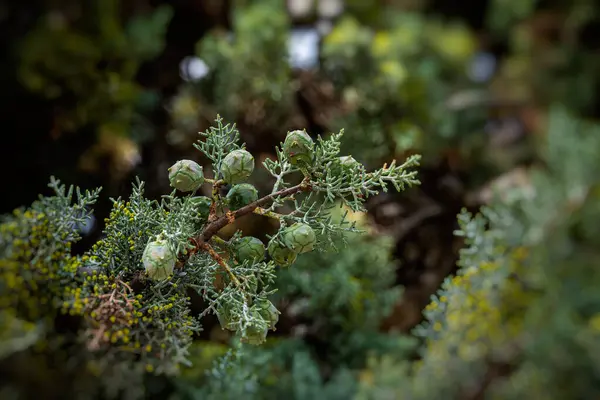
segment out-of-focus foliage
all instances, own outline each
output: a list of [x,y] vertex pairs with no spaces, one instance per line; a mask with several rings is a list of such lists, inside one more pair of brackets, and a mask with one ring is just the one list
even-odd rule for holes
[[[261,349],[246,349],[242,352],[237,351],[235,357],[220,359],[221,365],[218,361],[203,375],[204,381],[196,380],[192,382],[183,379],[177,382],[178,392],[173,395],[173,399],[192,399],[196,398],[215,399],[234,399],[242,397],[249,399],[277,399],[285,397],[301,400],[309,400],[313,398],[323,398],[335,400],[352,399],[357,392],[359,372],[344,364],[331,371],[319,361],[319,355],[302,340],[293,338],[282,340],[274,340]],[[394,352],[400,357],[405,355],[401,350],[409,351],[415,346],[411,341],[396,337]]]
[[528,17],[535,11],[537,0],[525,0],[521,1],[517,0],[490,0],[488,5],[489,10],[487,14],[487,28],[493,33],[500,35],[506,35],[513,28],[515,24]]
[[[280,289],[275,296],[285,302],[288,316],[297,321],[293,326],[300,336],[305,336],[308,342],[313,342],[328,356],[323,362],[331,364],[330,368],[340,365],[355,367],[363,363],[365,354],[369,351],[385,352],[394,346],[389,344],[395,340],[379,332],[380,323],[388,316],[401,293],[400,288],[393,286],[395,270],[395,265],[390,258],[393,244],[389,238],[385,237],[357,235],[349,233],[347,246],[340,246],[341,251],[337,253],[312,253],[298,262],[302,265],[302,270],[287,270],[279,276],[277,284]],[[358,218],[366,229],[364,217],[357,213],[354,218]],[[321,289],[316,294],[313,288],[317,286]]]
[[573,2],[556,2],[552,5],[544,5],[537,1],[493,1],[488,12],[491,26],[496,37],[505,40],[510,48],[507,57],[502,64],[494,87],[499,96],[512,101],[547,106],[557,101],[564,102],[575,111],[587,114],[597,112],[598,97],[597,93],[600,86],[600,56],[597,50],[600,45],[597,33],[598,15],[598,7],[595,2],[586,0]]
[[[407,151],[427,151],[433,155],[452,144],[460,143],[468,133],[480,134],[487,111],[481,108],[487,93],[477,91],[478,85],[468,77],[468,68],[478,48],[477,38],[465,25],[457,21],[447,22],[417,13],[400,12],[385,8],[375,25],[363,25],[351,15],[344,16],[335,23],[331,32],[322,36],[320,47],[320,66],[291,69],[289,59],[291,21],[284,8],[265,2],[250,2],[234,12],[232,33],[218,31],[202,39],[197,46],[197,55],[206,63],[209,73],[196,82],[183,85],[171,104],[174,128],[171,134],[174,142],[184,142],[185,132],[190,133],[200,120],[210,118],[219,110],[226,110],[229,115],[244,126],[249,125],[258,133],[297,123],[298,97],[304,69],[314,70],[315,76],[329,81],[337,102],[332,113],[325,110],[317,112],[326,132],[334,132],[349,124],[354,128],[343,152],[358,154],[358,160],[371,165]],[[450,97],[462,93],[468,100],[474,97],[475,107]],[[314,87],[317,92],[330,90],[323,87]]]
[[[356,383],[368,357],[385,354],[403,356],[414,347],[411,339],[381,332],[380,326],[400,294],[399,288],[393,285],[394,265],[389,258],[391,242],[389,238],[372,235],[360,235],[348,233],[348,245],[339,253],[313,252],[299,258],[295,265],[300,267],[280,272],[275,285],[279,288],[274,297],[274,303],[281,307],[286,319],[281,321],[278,331],[292,329],[283,336],[274,335],[261,350],[246,348],[237,350],[230,365],[215,369],[209,368],[202,380],[196,371],[178,383],[181,398],[199,398],[230,399],[239,398],[274,399],[284,397],[306,400],[313,398],[350,399],[357,390]],[[198,357],[203,359],[213,354],[198,350]],[[354,218],[362,219],[361,214],[356,214]],[[362,220],[361,227],[368,227]]]
[[[273,124],[279,122],[274,114],[287,111],[293,91],[289,85],[290,69],[287,57],[287,42],[290,25],[281,2],[263,1],[235,10],[233,17],[234,30],[230,34],[215,33],[204,38],[197,46],[196,54],[206,62],[210,70],[208,78],[213,85],[206,98],[215,110],[223,110],[227,113],[233,113],[230,118],[238,118],[252,108],[254,102],[266,102],[259,110],[269,114],[266,121],[273,118]],[[256,49],[264,49],[257,53]]]
[[[597,292],[600,276],[595,266],[600,259],[597,222],[600,217],[599,177],[600,126],[576,120],[562,108],[552,108],[549,115],[546,135],[541,150],[545,166],[535,167],[529,173],[530,183],[523,187],[517,187],[475,216],[466,213],[460,214],[458,235],[465,237],[466,246],[462,251],[457,276],[446,280],[425,311],[426,321],[413,332],[423,339],[422,359],[414,364],[408,374],[406,363],[394,364],[375,382],[364,382],[364,394],[384,391],[396,398],[417,399],[491,398],[506,399],[531,398],[596,398],[600,393],[598,348],[600,341],[597,322],[600,309],[600,297]],[[403,377],[395,383],[388,380],[393,373]]]
[[141,114],[156,106],[158,98],[136,82],[136,76],[142,63],[155,57],[162,51],[167,26],[172,16],[171,8],[165,5],[123,18],[124,12],[121,3],[115,0],[94,0],[87,2],[62,2],[58,4],[50,4],[40,17],[36,27],[23,38],[18,47],[20,80],[30,90],[50,99],[58,100],[61,105],[55,123],[56,134],[75,131],[85,126],[96,126],[101,133],[106,131],[112,134],[146,138],[148,127]]
[[[469,133],[460,129],[467,126],[463,115],[450,107],[445,101],[455,92],[475,87],[465,74],[477,48],[477,42],[471,31],[459,23],[446,23],[418,14],[399,12],[387,17],[387,21],[380,30],[359,23],[352,17],[345,17],[336,24],[331,33],[324,37],[322,54],[324,72],[332,78],[341,94],[346,112],[331,125],[350,124],[353,128],[349,152],[361,149],[360,156],[363,160],[372,162],[412,149],[440,150],[448,138]],[[467,115],[474,119],[477,115],[472,112]]]
[[259,132],[278,129],[285,123],[293,106],[294,96],[287,44],[290,27],[283,2],[269,0],[265,1],[252,2],[248,5],[235,8],[232,17],[233,30],[229,32],[218,29],[204,37],[196,46],[196,55],[204,61],[208,69],[207,75],[197,82],[183,85],[169,105],[173,118],[174,130],[171,134],[171,141],[178,142],[187,134],[194,134],[200,121],[214,118],[214,114],[218,113],[231,120],[251,126]]
[[[383,399],[418,399],[475,398],[484,391],[500,398],[544,397],[595,394],[592,380],[581,379],[553,393],[572,371],[535,352],[545,350],[531,340],[529,348],[514,350],[523,333],[533,330],[545,317],[529,316],[528,305],[540,315],[550,307],[538,292],[527,287],[535,263],[538,272],[557,255],[532,255],[544,250],[540,243],[532,244],[519,227],[546,234],[543,221],[522,215],[525,209],[541,217],[560,207],[561,201],[549,192],[535,196],[544,204],[532,203],[525,189],[523,198],[506,206],[507,193],[480,217],[461,216],[461,229],[469,231],[458,277],[448,279],[426,313],[426,322],[413,333],[424,341],[420,362],[409,361],[401,350],[405,345],[379,347],[378,337],[391,344],[395,336],[370,335],[370,339],[361,328],[369,325],[358,312],[344,313],[348,304],[354,304],[350,295],[342,308],[335,307],[338,297],[354,291],[358,282],[343,279],[354,263],[350,261],[371,247],[355,243],[338,259],[326,261],[341,270],[322,269],[318,253],[311,256],[311,266],[282,274],[279,297],[292,300],[283,314],[293,319],[296,306],[303,311],[294,324],[305,336],[282,339],[260,354],[239,353],[238,367],[213,376],[236,377],[240,380],[215,379],[200,393],[263,398],[292,397]],[[493,2],[488,11],[493,24],[488,27],[494,40],[509,41],[509,52],[503,59],[482,51],[482,40],[464,24],[413,11],[395,11],[391,8],[350,4],[350,11],[335,21],[332,31],[322,36],[320,63],[309,71],[331,82],[339,104],[322,127],[333,132],[338,125],[349,126],[345,151],[357,155],[361,161],[371,163],[418,149],[432,165],[447,149],[457,149],[464,163],[472,166],[471,177],[481,174],[481,168],[495,164],[495,172],[503,171],[538,150],[533,138],[525,151],[501,144],[521,139],[524,130],[539,127],[527,119],[525,128],[492,131],[489,127],[490,118],[518,115],[520,105],[539,113],[542,107],[560,99],[580,112],[594,104],[595,54],[578,45],[569,50],[566,37],[552,46],[538,38],[547,39],[548,31],[535,31],[536,4],[527,1],[512,7],[506,2]],[[590,168],[583,159],[564,158],[551,161],[552,172],[526,174],[534,180],[546,175],[545,182],[532,182],[536,192],[552,188],[553,173],[564,168],[575,179],[576,171]],[[598,146],[581,138],[561,140],[556,132],[577,130],[562,124],[573,119],[560,111],[553,111],[549,125],[549,144],[577,142],[583,148]],[[585,24],[583,1],[568,8],[571,17],[565,26],[577,31]],[[305,371],[319,371],[319,377],[333,378],[324,385],[315,377],[310,390],[299,391],[308,382],[294,371],[300,364]],[[536,327],[539,338],[545,329],[558,334],[562,321]],[[501,381],[516,363],[518,371],[508,384]],[[272,52],[256,46],[253,52],[258,60]],[[556,379],[556,386],[541,391],[543,379]],[[360,283],[369,286],[379,278],[371,275]],[[279,365],[272,384],[268,384],[272,366]],[[236,80],[248,72],[247,82],[255,74],[241,68]],[[318,360],[317,351],[327,351],[326,359]],[[291,118],[287,102],[282,102],[282,109]],[[348,382],[359,377],[359,388]],[[564,227],[563,239],[572,228]],[[337,290],[328,292],[329,281]],[[522,21],[516,29],[508,30],[518,21]],[[273,7],[271,19],[280,11]],[[543,290],[551,297],[550,285]],[[364,262],[361,271],[373,264]],[[304,72],[293,70],[291,77]],[[237,57],[231,52],[229,63]]]
[[[435,8],[445,2],[398,0],[375,2],[348,0],[341,16],[319,17],[319,62],[311,67],[290,65],[288,58],[294,24],[281,1],[234,1],[230,28],[220,27],[197,42],[194,62],[207,70],[201,78],[188,73],[173,97],[162,99],[172,118],[166,142],[181,150],[220,113],[241,126],[245,141],[256,149],[280,141],[288,129],[312,125],[326,136],[345,128],[343,155],[350,154],[369,166],[417,151],[424,154],[424,165],[435,167],[441,159],[461,169],[469,183],[487,181],[496,174],[516,175],[523,186],[515,191],[497,187],[499,196],[478,215],[460,214],[458,234],[466,239],[456,275],[448,277],[425,311],[425,321],[407,337],[380,330],[383,321],[403,297],[396,280],[403,261],[388,258],[396,250],[390,238],[374,235],[349,239],[350,246],[333,255],[316,252],[299,256],[295,269],[278,269],[274,302],[282,312],[277,331],[269,334],[265,347],[255,348],[222,339],[229,337],[217,326],[192,343],[187,357],[194,365],[168,382],[134,380],[158,367],[155,354],[181,355],[175,342],[190,343],[191,331],[179,336],[169,327],[139,344],[129,343],[141,361],[136,372],[125,362],[112,370],[113,387],[130,386],[132,397],[159,387],[173,399],[214,398],[438,399],[471,398],[594,398],[599,396],[599,322],[598,274],[593,267],[598,260],[598,128],[579,121],[575,114],[599,118],[600,59],[596,32],[598,7],[593,1],[490,0],[486,6],[485,24],[477,33],[459,18],[436,15]],[[93,125],[99,133],[98,145],[82,156],[82,168],[93,169],[104,152],[118,151],[126,161],[137,158],[131,141],[114,138],[119,133],[142,139],[149,127],[140,115],[154,106],[153,93],[135,83],[141,64],[160,53],[171,13],[166,5],[124,17],[115,1],[61,5],[41,18],[37,28],[21,42],[20,77],[29,89],[58,101],[57,127],[65,131]],[[16,365],[36,365],[30,376],[11,372],[18,385],[44,375],[47,388],[52,387],[51,364],[57,361],[46,352],[63,344],[40,340],[44,333],[71,324],[55,319],[31,325],[26,301],[24,317],[0,313],[3,345],[0,352]],[[132,206],[120,203],[109,220],[108,241],[101,249],[105,261],[112,247],[141,254],[135,239],[139,229],[114,225],[114,220],[129,221]],[[5,243],[37,237],[47,222],[34,222],[31,210],[4,226]],[[46,267],[57,267],[52,257],[62,257],[68,266],[91,261],[67,255],[68,245],[59,241],[29,281],[35,286],[47,277]],[[73,366],[61,379],[81,387],[94,384],[94,363]],[[123,356],[111,346],[136,330],[119,326],[103,340],[111,356],[100,360],[106,365]],[[300,18],[302,26],[322,11],[326,1],[303,2],[312,10]],[[20,281],[13,259],[8,257],[6,286],[14,289]],[[37,342],[47,346],[30,359],[14,356]],[[160,309],[157,323],[185,315],[178,309]],[[261,192],[272,178],[267,172],[254,182]],[[76,300],[71,317],[80,319],[85,308]],[[418,362],[410,350],[416,336],[421,342]],[[260,154],[255,159],[273,167],[273,154]],[[559,102],[570,112],[554,107],[545,124],[546,107]],[[55,232],[65,231],[59,217],[51,224]],[[176,303],[191,304],[187,296],[179,291]],[[447,182],[431,181],[428,188],[446,187]],[[511,169],[524,160],[536,166]],[[153,293],[134,304],[141,304],[157,298]],[[20,263],[32,254],[14,253]],[[62,268],[59,275],[73,277],[73,271]],[[413,223],[411,210],[403,223]]]

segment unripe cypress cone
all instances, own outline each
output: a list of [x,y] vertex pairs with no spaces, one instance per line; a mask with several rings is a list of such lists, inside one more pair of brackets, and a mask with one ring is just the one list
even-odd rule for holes
[[229,208],[233,211],[237,210],[257,200],[258,198],[258,192],[256,188],[252,185],[247,183],[241,183],[233,186],[229,191],[226,197],[228,204]]
[[299,254],[312,251],[316,242],[316,236],[314,230],[309,225],[302,223],[296,223],[285,229],[283,236],[283,240],[287,247],[288,247]]
[[341,156],[331,164],[330,169],[331,173],[335,176],[345,174],[354,173],[356,166],[361,164],[351,156]]
[[148,242],[142,256],[142,261],[145,269],[149,277],[154,280],[164,280],[173,274],[176,261],[176,255],[171,249],[168,242],[162,239],[153,240]]
[[289,161],[293,165],[312,165],[314,152],[314,143],[312,139],[305,131],[297,130],[288,133],[283,145],[283,151]]
[[276,240],[271,240],[268,246],[268,250],[269,254],[276,264],[280,265],[281,267],[285,267],[289,266],[295,262],[298,253],[291,249],[287,247],[282,245]]
[[267,323],[270,329],[274,331],[277,323],[279,319],[280,311],[274,306],[272,302],[266,299],[258,299],[255,303],[256,308],[258,309],[259,313]]
[[236,329],[233,323],[233,318],[230,307],[226,305],[220,305],[217,309],[216,313],[217,317],[222,329],[225,330],[235,331]]
[[198,213],[198,214],[203,220],[207,219],[209,214],[212,201],[209,197],[205,196],[195,196],[190,199]]
[[243,182],[252,174],[254,167],[254,158],[248,151],[241,149],[230,152],[223,160],[221,166],[221,171],[224,181],[230,184],[235,184]]
[[245,335],[242,339],[242,342],[247,343],[253,345],[259,345],[265,342],[268,332],[269,327],[267,321],[264,320],[259,311],[255,306],[252,306],[250,312],[253,318],[252,322],[248,324],[246,328]]
[[168,169],[170,185],[174,188],[184,192],[188,192],[196,190],[204,183],[203,167],[191,160],[182,160],[178,161]]
[[236,255],[237,260],[241,263],[247,260],[254,263],[262,261],[264,259],[265,251],[265,247],[261,240],[257,238],[251,236],[247,236],[242,238],[234,245],[234,251]]
[[351,170],[358,165],[360,163],[351,156],[341,156],[343,157],[339,157],[339,163],[342,169],[345,170]]

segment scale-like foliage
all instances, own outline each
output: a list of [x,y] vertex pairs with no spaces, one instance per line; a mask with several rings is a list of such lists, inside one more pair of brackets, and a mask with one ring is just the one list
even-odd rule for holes
[[595,266],[600,259],[597,222],[600,217],[599,180],[600,127],[576,120],[561,108],[553,108],[550,113],[543,151],[546,167],[532,170],[530,186],[516,190],[507,200],[496,202],[476,216],[465,212],[460,215],[457,234],[465,238],[466,246],[462,251],[457,275],[446,280],[425,311],[426,320],[414,333],[423,339],[422,358],[408,372],[406,363],[394,364],[395,373],[405,370],[400,386],[383,379],[368,390],[385,390],[396,398],[415,399],[493,398],[504,399],[533,398],[596,398],[600,393],[598,378],[600,363],[598,358],[600,298],[597,291],[600,275]]
[[[235,349],[226,367],[217,362],[203,373],[193,368],[186,370],[190,373],[177,382],[179,398],[240,398],[255,399],[291,397],[298,400],[314,398],[349,399],[357,392],[357,380],[368,356],[387,354],[403,355],[411,340],[404,340],[397,335],[381,332],[379,328],[382,321],[391,311],[400,294],[400,289],[393,284],[395,266],[390,257],[392,242],[386,237],[347,233],[348,246],[338,253],[312,252],[300,257],[293,267],[279,272],[275,283],[279,289],[273,296],[273,304],[284,305],[282,311],[288,321],[282,328],[287,330],[292,321],[291,331],[275,337],[264,346],[255,348]],[[194,356],[205,360],[214,358],[212,351],[201,351],[210,344],[199,344]],[[334,220],[339,220],[344,210],[336,207]]]
[[[246,152],[234,125],[224,124],[219,117],[215,126],[201,135],[196,147],[212,162],[213,178],[207,178],[200,166],[181,169],[192,162],[175,164],[169,177],[176,186],[180,186],[183,172],[187,181],[212,185],[212,194],[207,203],[198,201],[197,190],[179,192],[175,190],[158,201],[144,197],[144,182],[136,181],[129,199],[115,199],[101,239],[81,257],[70,256],[69,243],[77,239],[73,229],[88,217],[88,206],[96,199],[97,193],[81,196],[76,206],[70,206],[71,194],[57,186],[58,197],[41,200],[26,211],[19,211],[2,225],[3,275],[0,297],[7,310],[2,317],[8,321],[2,333],[1,349],[24,352],[31,351],[39,342],[38,337],[27,334],[36,331],[44,320],[45,335],[56,335],[50,320],[61,314],[78,318],[64,346],[72,364],[84,366],[83,370],[101,378],[99,382],[108,394],[119,394],[129,387],[128,396],[138,397],[144,389],[142,384],[130,385],[145,374],[177,376],[182,366],[190,366],[188,349],[207,314],[216,314],[223,329],[234,332],[242,342],[257,345],[265,342],[269,330],[276,329],[279,312],[268,298],[276,289],[278,258],[250,257],[238,260],[241,231],[227,241],[217,236],[220,230],[245,215],[256,213],[278,220],[280,229],[269,239],[269,248],[275,246],[301,260],[313,249],[323,250],[330,243],[339,243],[345,233],[360,231],[345,217],[332,219],[331,211],[342,199],[354,209],[361,210],[366,199],[391,185],[399,189],[419,183],[415,176],[418,156],[411,157],[402,166],[390,165],[369,173],[358,163],[352,167],[361,172],[359,179],[343,172],[323,174],[339,157],[341,133],[317,140],[303,165],[292,166],[287,152],[277,149],[278,159],[265,162],[265,167],[275,178],[274,189],[248,204],[232,209],[220,190],[240,161],[245,173],[237,172],[236,179],[247,180],[254,169],[253,157]],[[191,296],[198,297],[204,304],[201,312],[192,312]],[[293,205],[291,213],[279,213],[284,203]],[[49,287],[42,286],[44,278],[52,283]],[[302,179],[293,186],[288,179]],[[296,268],[289,262],[281,267]],[[33,266],[35,274],[25,272]]]

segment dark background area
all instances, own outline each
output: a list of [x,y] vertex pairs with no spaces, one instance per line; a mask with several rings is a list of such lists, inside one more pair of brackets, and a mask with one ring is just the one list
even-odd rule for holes
[[[75,169],[79,155],[95,141],[94,126],[84,127],[77,132],[57,138],[53,137],[54,115],[56,108],[65,106],[64,102],[78,101],[74,99],[47,100],[38,95],[31,93],[20,84],[16,75],[15,49],[25,33],[32,29],[46,9],[46,2],[38,0],[29,2],[4,2],[0,29],[3,51],[1,62],[1,124],[3,128],[1,167],[4,172],[4,187],[0,212],[5,213],[34,200],[39,193],[45,193],[49,175],[55,175],[66,182],[88,188],[103,186],[109,177],[81,173]],[[173,7],[174,13],[166,35],[166,45],[161,55],[155,59],[147,62],[140,68],[136,81],[145,87],[156,89],[165,98],[173,95],[180,81],[179,64],[183,58],[193,53],[197,40],[216,26],[230,27],[230,1],[175,0],[171,1],[151,1],[147,3],[152,6],[167,4]],[[475,29],[482,29],[487,1],[475,1],[451,2],[436,0],[427,7],[427,13],[462,19]],[[164,157],[164,141],[159,133],[157,139],[142,148],[143,165],[131,175],[144,175],[144,167],[156,162],[155,157]],[[159,108],[151,115],[152,122],[160,129],[168,124],[168,116],[164,108]],[[503,43],[493,43],[490,47],[498,53],[502,53]],[[124,188],[117,189],[112,195],[130,186],[126,183]]]

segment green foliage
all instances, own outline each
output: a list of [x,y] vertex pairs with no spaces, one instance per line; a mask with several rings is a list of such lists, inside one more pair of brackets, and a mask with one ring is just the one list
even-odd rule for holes
[[[216,176],[221,177],[223,174],[222,170],[225,158],[231,153],[238,154],[247,159],[247,152],[238,153],[243,149],[239,144],[240,137],[239,132],[234,125],[223,125],[222,120],[218,118],[215,126],[210,127],[207,132],[201,132],[200,136],[204,139],[194,143],[194,147],[199,150],[208,157],[212,164],[216,167],[215,172]],[[252,170],[254,167],[254,163],[252,163]]]
[[300,340],[285,340],[254,349],[245,349],[243,353],[237,352],[213,366],[205,376],[205,385],[199,386],[197,382],[179,382],[179,390],[176,398],[183,399],[203,398],[208,399],[234,399],[238,398],[257,399],[276,399],[284,396],[302,400],[307,400],[313,398],[346,399],[351,397],[356,385],[353,375],[343,367],[329,380],[325,382],[310,350]]
[[[239,230],[229,242],[217,236],[220,230],[243,216],[254,212],[276,219],[280,229],[269,239],[300,261],[312,248],[324,250],[329,243],[343,243],[346,233],[359,231],[345,216],[333,220],[331,213],[343,196],[353,195],[352,200],[343,200],[354,209],[363,211],[365,199],[392,185],[399,189],[419,183],[412,168],[418,166],[418,157],[412,157],[401,167],[393,165],[369,173],[363,172],[360,178],[321,172],[339,156],[341,133],[315,142],[314,164],[310,169],[293,167],[281,150],[277,148],[278,160],[265,160],[264,167],[275,177],[273,190],[240,209],[232,210],[218,189],[225,183],[218,177],[233,166],[230,155],[243,153],[236,162],[246,165],[247,157],[237,129],[218,118],[214,127],[201,135],[197,146],[212,163],[213,178],[201,178],[213,187],[207,216],[206,202],[187,186],[175,190],[158,201],[144,197],[144,183],[137,180],[128,199],[115,198],[101,238],[81,257],[70,256],[69,243],[79,238],[73,233],[74,224],[84,221],[97,194],[82,195],[75,207],[70,206],[71,195],[57,186],[57,197],[44,198],[23,213],[19,211],[2,225],[3,269],[4,280],[0,297],[8,310],[1,318],[14,318],[3,332],[2,349],[15,342],[23,354],[32,350],[39,342],[15,329],[20,328],[34,331],[40,322],[59,313],[77,317],[77,322],[65,346],[71,365],[85,365],[84,370],[94,376],[111,378],[97,380],[95,390],[102,390],[111,396],[124,394],[134,380],[142,380],[143,374],[176,377],[182,366],[191,366],[188,349],[208,314],[217,314],[223,328],[234,332],[243,343],[258,345],[265,341],[269,330],[275,330],[280,313],[268,298],[275,292],[276,262],[258,257],[234,257],[243,238]],[[31,274],[33,281],[24,281],[20,274],[29,264],[43,275]],[[42,284],[37,278],[51,280],[53,291],[37,293]],[[146,387],[136,383],[128,396],[139,397]],[[193,311],[192,296],[204,303],[201,311]],[[291,212],[282,214],[283,204],[294,205]],[[48,336],[56,335],[52,327],[46,326]],[[301,179],[301,183],[293,185],[291,179]],[[182,171],[172,168],[174,176]]]
[[[326,252],[310,252],[298,258],[293,267],[279,271],[275,284],[279,289],[272,298],[274,304],[286,304],[283,315],[296,321],[292,335],[274,338],[259,348],[235,348],[226,360],[220,360],[207,369],[203,378],[183,379],[178,381],[178,393],[181,399],[195,398],[222,399],[244,398],[255,399],[272,399],[287,397],[299,400],[314,398],[341,399],[353,398],[364,375],[362,371],[368,357],[386,354],[402,357],[414,347],[413,341],[396,335],[380,332],[379,328],[383,319],[388,316],[401,293],[400,288],[394,285],[395,266],[390,256],[393,243],[391,238],[346,232],[344,236],[348,244],[340,253]],[[332,214],[333,221],[339,221],[346,211],[337,207]]]
[[[346,126],[353,126],[342,150],[370,167],[408,151],[437,155],[441,149],[462,143],[467,135],[479,136],[488,111],[483,107],[491,95],[471,81],[466,72],[477,49],[475,34],[458,22],[446,22],[414,12],[397,12],[392,7],[370,6],[381,10],[369,25],[360,23],[352,16],[346,15],[336,22],[331,32],[322,38],[320,49],[320,66],[309,73],[324,79],[328,85],[326,91],[336,98],[332,109],[319,113],[318,122],[327,132],[336,132]],[[290,20],[281,2],[250,2],[236,7],[232,34],[215,33],[202,39],[198,44],[197,55],[206,62],[210,70],[209,74],[198,82],[184,85],[173,100],[174,136],[184,137],[201,120],[207,119],[218,110],[227,110],[226,117],[251,127],[258,135],[264,133],[273,136],[280,126],[296,129],[300,104],[293,98],[308,96],[301,88],[307,79],[315,80],[308,87],[319,91],[320,81],[290,68],[288,58]],[[310,163],[310,151],[301,150],[298,159]],[[294,141],[302,147],[311,144]],[[323,104],[311,104],[311,107],[320,108]]]
[[[15,210],[13,214],[4,217],[0,226],[0,248],[1,258],[0,300],[2,320],[2,333],[1,354],[3,358],[44,340],[63,303],[76,291],[79,284],[77,273],[82,263],[82,259],[71,255],[71,245],[80,238],[74,228],[76,224],[85,222],[90,213],[88,208],[95,203],[99,191],[82,193],[72,187],[68,189],[53,178],[49,186],[56,192],[54,196],[42,197],[27,209],[22,208]],[[71,204],[75,193],[77,195],[75,204]]]
[[535,0],[517,1],[494,0],[490,2],[490,10],[488,14],[488,24],[491,31],[498,33],[505,33],[514,26],[514,24],[519,22],[532,14],[535,9],[537,1]]
[[172,17],[172,9],[166,5],[160,5],[155,9],[153,13],[145,15],[141,14],[136,15],[131,18],[126,27],[126,32],[130,45],[135,43],[135,46],[128,47],[134,57],[141,60],[147,60],[155,57],[162,52],[164,45],[164,38],[166,33],[166,29]]
[[[349,233],[345,236],[349,246],[339,253],[308,253],[297,261],[296,266],[302,266],[283,271],[279,276],[277,283],[281,289],[275,294],[276,298],[289,300],[288,311],[300,318],[311,322],[312,326],[307,326],[308,332],[328,348],[326,362],[336,367],[344,366],[358,368],[364,360],[367,353],[393,351],[397,340],[394,336],[380,332],[379,327],[381,323],[391,312],[401,293],[401,289],[394,285],[395,265],[390,259],[392,242],[389,238],[358,235]],[[313,290],[318,286],[319,291]]]
[[89,124],[116,134],[127,134],[132,126],[139,123],[138,113],[142,110],[142,103],[148,94],[136,81],[136,75],[142,63],[155,57],[162,51],[166,29],[172,15],[171,8],[165,4],[146,14],[139,14],[122,22],[122,8],[119,1],[111,0],[95,0],[86,3],[68,2],[61,7],[60,11],[50,9],[43,14],[35,28],[24,37],[18,48],[20,81],[30,90],[50,99],[60,99],[65,106],[57,118],[57,129],[68,131],[74,131]]
[[[498,78],[498,82],[511,82],[509,86],[502,88],[501,95],[514,101],[524,101],[547,106],[557,102],[567,103],[571,110],[587,115],[593,114],[598,101],[597,88],[600,83],[599,65],[600,58],[594,49],[597,48],[597,35],[592,33],[597,25],[598,4],[590,1],[544,3],[539,1],[527,0],[525,1],[493,1],[488,12],[491,31],[508,43],[510,52],[502,64]],[[554,32],[551,39],[548,35],[550,31]]]
[[464,211],[459,217],[460,228],[456,233],[465,238],[466,246],[461,252],[458,275],[446,280],[425,311],[426,321],[414,331],[423,340],[422,359],[408,371],[406,363],[397,364],[396,372],[405,371],[401,386],[388,382],[379,383],[398,398],[425,399],[474,397],[482,394],[490,398],[594,398],[600,394],[597,372],[600,360],[596,357],[599,340],[597,323],[600,301],[596,288],[600,277],[593,265],[600,259],[597,221],[600,216],[598,153],[600,149],[600,127],[579,121],[562,109],[555,107],[550,112],[543,151],[545,166],[531,170],[529,186],[514,190],[508,199],[498,200],[475,217]]
[[[364,211],[364,200],[379,193],[379,187],[384,191],[388,191],[388,185],[399,191],[404,190],[405,186],[417,183],[414,171],[408,172],[410,168],[417,165],[420,159],[418,155],[409,156],[402,165],[397,165],[395,160],[381,168],[372,172],[366,172],[366,168],[361,164],[357,163],[343,170],[341,174],[337,174],[329,167],[339,161],[341,142],[344,132],[342,131],[325,139],[319,137],[316,142],[315,159],[311,166],[302,169],[312,176],[311,184],[312,190],[323,194],[326,199],[325,204],[333,204],[336,198],[341,198],[345,204],[353,211]],[[300,169],[292,166],[281,151],[277,149],[277,161],[269,160],[265,161],[265,166],[272,176],[276,178],[275,187],[285,187],[282,183],[283,177]],[[305,218],[305,223],[310,214],[318,213],[312,204],[313,198],[309,197],[303,204],[298,204],[297,208],[310,207]],[[322,221],[319,226],[322,230],[327,229]],[[279,204],[279,200],[275,200],[274,205]],[[319,217],[315,215],[314,219]]]
[[[174,191],[157,200],[146,199],[143,182],[136,182],[129,200],[116,199],[101,240],[80,257],[70,253],[77,226],[85,223],[98,192],[83,195],[74,203],[64,187],[53,181],[56,193],[6,217],[0,228],[0,364],[10,374],[8,390],[25,396],[31,383],[61,377],[60,397],[75,392],[139,398],[167,380],[176,387],[171,399],[285,398],[310,399],[596,398],[599,394],[600,299],[598,295],[598,171],[599,128],[578,120],[561,109],[552,109],[541,143],[542,165],[529,169],[527,187],[504,192],[479,214],[461,213],[457,235],[465,238],[456,276],[447,278],[424,312],[425,320],[409,337],[381,331],[381,325],[400,298],[390,238],[359,234],[343,210],[364,212],[364,201],[391,187],[398,191],[418,183],[413,170],[420,158],[404,156],[416,150],[433,163],[446,148],[479,153],[489,105],[548,104],[558,99],[579,113],[590,114],[597,102],[598,54],[578,39],[597,12],[593,2],[556,3],[546,17],[558,34],[553,40],[541,36],[537,13],[547,6],[537,1],[491,1],[485,33],[510,47],[492,84],[482,88],[465,74],[478,47],[474,33],[456,22],[356,1],[322,41],[320,66],[313,71],[291,71],[287,58],[290,21],[280,1],[237,2],[231,35],[216,30],[196,44],[196,53],[210,66],[207,78],[183,85],[169,103],[174,131],[195,132],[200,120],[210,121],[218,110],[244,128],[248,141],[264,134],[276,138],[299,125],[297,97],[305,100],[332,84],[335,109],[303,116],[330,134],[321,138],[304,131],[290,131],[270,159],[248,153],[235,125],[224,124],[219,117],[194,145],[211,164],[205,169],[188,159],[191,171],[173,170],[169,177]],[[149,94],[134,81],[141,64],[160,53],[171,10],[163,5],[149,14],[123,17],[116,1],[84,3],[81,20],[51,12],[20,44],[20,78],[29,89],[62,103],[56,123],[60,129],[73,130],[90,124],[110,133],[136,132],[140,108]],[[217,234],[249,212],[271,218],[277,231],[263,240],[236,232],[226,241]],[[211,328],[211,313],[231,342],[228,346],[198,340],[199,331]],[[400,155],[407,160],[372,170],[370,166]],[[413,336],[420,340],[419,361],[412,361]],[[225,184],[235,185],[223,196]],[[468,174],[478,174],[478,164]]]
[[252,124],[260,121],[260,129],[270,128],[277,129],[283,122],[287,112],[292,106],[294,90],[289,84],[291,76],[287,53],[287,43],[290,24],[285,12],[285,3],[270,0],[254,2],[248,5],[235,7],[233,11],[233,32],[229,35],[218,30],[203,38],[196,46],[196,54],[209,66],[209,75],[201,82],[197,83],[197,89],[186,95],[187,89],[182,88],[182,94],[198,100],[204,115],[211,115],[212,110],[219,110],[227,120],[239,121],[243,119]]
[[[460,132],[459,127],[467,121],[463,115],[449,108],[446,100],[456,92],[475,87],[467,78],[465,71],[476,49],[475,39],[467,28],[457,23],[442,23],[419,14],[409,13],[398,13],[388,9],[390,16],[380,29],[374,29],[372,25],[362,25],[350,16],[344,17],[324,39],[322,53],[324,70],[333,81],[342,96],[345,107],[348,111],[332,122],[332,129],[341,126],[352,126],[351,139],[345,143],[344,151],[354,154],[363,162],[372,163],[399,152],[417,148],[422,151],[435,153]],[[478,125],[470,123],[464,127],[472,128]],[[478,112],[471,110],[468,115],[475,116]]]

